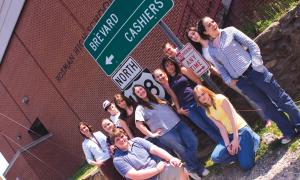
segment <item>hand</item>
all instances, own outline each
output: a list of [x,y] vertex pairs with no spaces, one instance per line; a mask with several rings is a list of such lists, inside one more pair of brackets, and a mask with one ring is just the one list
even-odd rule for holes
[[167,162],[161,161],[157,164],[156,168],[159,172],[160,173],[165,169],[166,163]]
[[236,85],[238,81],[239,80],[231,80],[230,85],[232,87],[236,86]]
[[187,109],[179,108],[181,109],[177,110],[177,113],[185,116],[188,116],[189,112]]
[[99,168],[103,165],[103,161],[97,161],[96,164]]
[[231,149],[235,155],[236,154],[237,154],[240,149],[239,141],[238,138],[234,138],[231,143]]
[[230,144],[226,146],[228,153],[233,156],[234,155],[235,155],[233,150],[232,149],[232,144]]
[[113,155],[116,148],[116,146],[114,145],[110,145],[109,148],[109,152],[112,156]]
[[151,134],[152,139],[153,138],[159,137],[162,131],[162,129],[161,128],[157,129],[154,133]]
[[173,157],[169,160],[169,163],[174,167],[181,167],[182,163],[180,159]]

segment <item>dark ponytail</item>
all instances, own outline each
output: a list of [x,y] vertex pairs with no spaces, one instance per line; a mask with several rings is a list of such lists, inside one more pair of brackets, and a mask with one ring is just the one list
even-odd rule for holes
[[210,36],[203,33],[206,31],[206,30],[203,24],[203,20],[206,18],[208,18],[208,16],[206,16],[202,18],[197,22],[197,30],[199,34],[202,38],[206,40],[210,39]]

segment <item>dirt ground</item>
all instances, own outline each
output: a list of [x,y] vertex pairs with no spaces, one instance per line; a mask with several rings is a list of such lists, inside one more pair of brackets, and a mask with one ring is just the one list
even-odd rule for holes
[[263,180],[300,180],[300,145],[299,145],[294,151],[288,150],[288,146],[281,146],[272,151],[268,152],[262,158],[257,161],[255,167],[251,170],[247,172],[243,171],[239,168],[237,163],[229,165],[221,166],[215,171],[213,173],[204,179],[215,180]]

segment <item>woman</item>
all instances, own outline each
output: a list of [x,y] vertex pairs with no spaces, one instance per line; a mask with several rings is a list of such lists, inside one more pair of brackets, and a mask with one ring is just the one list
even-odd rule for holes
[[120,112],[119,121],[120,119],[120,126],[123,127],[123,128],[129,136],[130,138],[137,137],[141,137],[143,138],[145,136],[140,130],[136,128],[135,121],[135,116],[134,116],[137,105],[135,102],[126,97],[122,94],[118,94],[114,95],[114,103],[115,103],[117,108]]
[[114,128],[116,128],[115,124],[112,122],[112,120],[105,118],[106,119],[102,119],[101,124],[102,127],[105,132],[109,135],[111,134]]
[[81,135],[85,138],[82,144],[82,146],[86,159],[89,164],[98,166],[106,177],[111,180],[117,180],[124,179],[117,171],[113,165],[113,161],[111,157],[110,156],[108,146],[106,142],[107,138],[102,132],[98,131],[94,133],[93,134],[92,128],[88,123],[84,122],[79,122],[78,128]]
[[[219,71],[225,83],[231,86],[237,86],[241,91],[245,95],[262,109],[266,116],[274,120],[278,127],[283,132],[283,137],[280,142],[283,144],[288,144],[296,135],[297,131],[300,132],[300,110],[290,96],[282,89],[273,76],[273,74],[264,66],[259,46],[250,38],[242,32],[233,27],[229,27],[222,29],[220,29],[215,21],[209,17],[204,17],[199,21],[197,29],[202,38],[209,37],[210,39],[209,44],[209,52],[215,66]],[[287,115],[284,114],[285,111]]]
[[[213,61],[210,55],[209,54],[208,47],[208,43],[209,41],[202,38],[201,37],[197,31],[198,30],[194,27],[190,27],[187,31],[186,35],[188,39],[195,48],[200,52],[202,52],[203,55],[205,59],[212,63]],[[266,127],[270,127],[272,125],[272,121],[263,113],[261,113],[259,112],[261,116],[264,120],[265,124]],[[240,93],[240,90],[235,88],[236,87],[231,87],[235,90],[239,93]],[[215,69],[214,66],[210,66],[215,70],[212,72],[217,72],[219,71]],[[217,75],[220,76],[219,72]],[[215,76],[215,73],[214,74]]]
[[[180,67],[174,59],[168,57],[164,57],[161,64],[167,75],[168,81],[170,88],[174,93],[170,92],[169,88],[165,88],[171,97],[174,103],[178,113],[185,115],[198,127],[204,131],[210,138],[216,142],[220,141],[222,139],[219,133],[217,128],[214,124],[206,115],[203,109],[197,106],[193,96],[193,89],[196,84],[201,84],[200,80],[191,70],[184,67]],[[158,74],[154,73],[155,78],[158,79]],[[176,96],[172,95],[175,94]]]
[[[208,40],[206,40],[202,38],[201,37],[197,31],[196,27],[191,27],[186,31],[186,35],[189,41],[195,48],[198,52],[202,54],[204,58],[210,62],[211,62],[211,58],[208,51]],[[214,68],[215,71],[217,71],[213,66],[211,67]]]
[[223,141],[218,143],[213,152],[211,156],[212,160],[216,163],[229,163],[233,161],[238,161],[242,169],[247,170],[251,169],[255,163],[255,154],[259,146],[260,139],[258,135],[248,126],[246,122],[236,111],[228,99],[224,95],[220,94],[216,94],[211,91],[205,87],[198,84],[194,89],[194,95],[196,100],[199,105],[205,108],[207,114],[218,127],[222,137]]
[[[204,168],[202,164],[197,157],[197,153],[198,141],[197,139],[189,127],[182,122],[179,117],[167,103],[152,94],[141,85],[135,85],[132,90],[134,96],[136,97],[139,104],[136,109],[135,115],[136,123],[137,128],[147,136],[155,138],[158,138],[160,142],[176,152],[186,164],[187,169],[192,176],[205,176],[210,172]],[[143,124],[146,123],[150,129],[150,130]]]

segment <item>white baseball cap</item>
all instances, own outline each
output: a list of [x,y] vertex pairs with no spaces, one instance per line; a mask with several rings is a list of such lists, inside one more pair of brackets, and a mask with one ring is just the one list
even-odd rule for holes
[[106,112],[107,110],[111,105],[111,102],[109,100],[105,100],[103,103],[103,108]]

